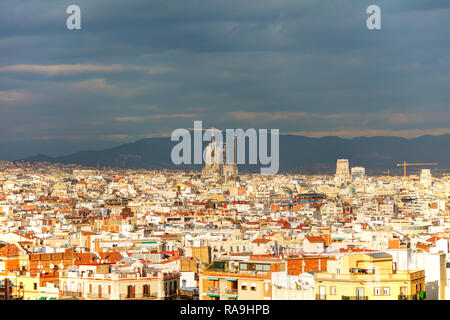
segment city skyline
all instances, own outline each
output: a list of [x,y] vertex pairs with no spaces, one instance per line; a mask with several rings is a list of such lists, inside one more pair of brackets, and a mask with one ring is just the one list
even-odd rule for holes
[[[108,302],[108,308],[94,308],[102,319],[116,307],[139,314],[136,303],[155,315],[160,310],[164,318],[280,318],[285,311],[296,315],[326,301],[355,301],[367,311],[363,301],[410,301],[406,309],[431,301],[450,301],[450,1],[444,0],[190,0],[0,0],[0,301],[25,306],[33,300],[40,305],[53,304],[41,312],[33,308],[15,308],[15,316],[28,309],[36,316],[54,314],[54,306],[72,305]],[[384,316],[405,317],[405,310],[396,306]],[[318,308],[321,317],[326,309],[335,319],[337,308]],[[360,314],[352,304],[349,316]]]
[[[389,174],[377,177],[367,175],[364,166],[350,166],[350,159],[335,159],[335,174],[330,176],[293,174],[264,175],[222,170],[207,163],[202,173],[193,171],[105,168],[87,168],[76,165],[0,161],[0,279],[1,283],[0,300],[173,300],[183,300],[179,313],[197,314],[196,300],[225,300],[232,309],[236,300],[254,300],[248,304],[278,300],[450,300],[448,257],[450,251],[449,210],[448,200],[450,176],[435,176],[430,169],[423,168],[420,175],[393,176]],[[217,317],[216,305],[212,302],[209,314]]]

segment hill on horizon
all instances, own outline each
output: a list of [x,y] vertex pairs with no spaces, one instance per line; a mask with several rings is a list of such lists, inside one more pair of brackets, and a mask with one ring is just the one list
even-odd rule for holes
[[[390,136],[368,137],[361,137],[348,139],[332,136],[317,138],[293,135],[280,135],[280,148],[279,153],[280,165],[279,172],[314,173],[333,174],[335,169],[336,159],[342,158],[349,159],[350,166],[364,166],[369,174],[378,174],[385,170],[389,169],[394,173],[400,173],[402,169],[395,165],[404,161],[412,163],[419,162],[437,162],[439,166],[425,167],[408,167],[408,173],[416,172],[422,168],[429,168],[442,171],[450,168],[450,134],[435,136],[427,135],[410,139]],[[179,142],[172,142],[169,137],[158,137],[156,138],[148,138],[102,150],[90,151],[80,151],[64,156],[52,157],[42,154],[22,159],[17,161],[75,164],[91,167],[99,166],[104,167],[128,168],[163,169],[200,169],[202,165],[174,165],[171,160],[171,149]],[[256,165],[238,165],[241,171],[259,172],[260,164]],[[246,154],[248,154],[248,146],[246,146]]]

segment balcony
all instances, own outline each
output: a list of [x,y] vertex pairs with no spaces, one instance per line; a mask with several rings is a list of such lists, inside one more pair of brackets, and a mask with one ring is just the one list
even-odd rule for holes
[[106,299],[108,300],[110,299],[110,295],[108,294],[103,294],[103,292],[100,296],[98,293],[88,293],[87,296],[87,298],[92,299],[102,300]]
[[60,294],[60,297],[68,299],[81,299],[82,295],[81,292],[65,291],[66,292],[60,291],[59,296]]
[[238,290],[236,289],[230,288],[226,288],[225,291],[226,294],[235,295],[239,294],[238,293]]
[[342,296],[342,300],[368,300],[368,296]]
[[215,287],[208,287],[208,292],[213,293],[219,293],[219,288]]
[[318,281],[348,281],[363,282],[386,281],[411,281],[423,278],[426,276],[423,270],[417,271],[407,271],[399,270],[394,273],[378,274],[360,272],[356,272],[348,274],[338,274],[323,272],[316,275]]
[[418,300],[418,299],[417,295],[399,295],[398,298],[398,300]]
[[144,294],[140,296],[137,296],[131,297],[127,294],[120,294],[119,299],[122,300],[154,300],[158,299],[158,297],[156,293],[152,293],[150,294]]
[[370,269],[355,268],[351,268],[349,271],[350,274],[359,275],[371,275],[375,274],[374,270]]
[[153,298],[153,300],[158,298],[158,294],[155,292],[151,293],[147,292],[148,293],[143,293],[142,297],[140,299],[152,300]]

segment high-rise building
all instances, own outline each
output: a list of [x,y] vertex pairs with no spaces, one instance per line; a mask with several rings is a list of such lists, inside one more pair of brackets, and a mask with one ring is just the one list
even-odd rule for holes
[[430,187],[432,184],[432,177],[430,169],[422,169],[420,177],[420,182],[422,185],[426,187]]
[[347,182],[351,179],[349,167],[349,163],[348,159],[339,159],[337,160],[336,169],[335,180],[337,180],[343,182]]
[[353,167],[352,166],[351,171],[352,180],[363,179],[365,178],[365,168],[363,167]]

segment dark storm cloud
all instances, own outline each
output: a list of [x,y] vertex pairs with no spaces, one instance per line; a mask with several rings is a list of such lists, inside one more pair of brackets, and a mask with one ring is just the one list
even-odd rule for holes
[[[98,146],[135,140],[142,137],[166,134],[176,127],[191,127],[194,120],[203,120],[205,126],[232,127],[261,127],[280,128],[281,132],[341,132],[348,130],[361,133],[401,130],[403,135],[420,129],[425,133],[442,132],[442,128],[448,128],[448,111],[450,71],[449,64],[450,3],[446,1],[392,0],[388,1],[326,0],[258,0],[236,1],[196,0],[121,1],[117,0],[27,1],[5,0],[0,3],[0,107],[2,142],[36,139],[40,141],[64,141],[75,148]],[[66,9],[69,4],[78,4],[82,11],[82,31],[68,31],[65,26]],[[366,7],[371,4],[379,4],[382,10],[382,31],[369,31],[366,27]]]

